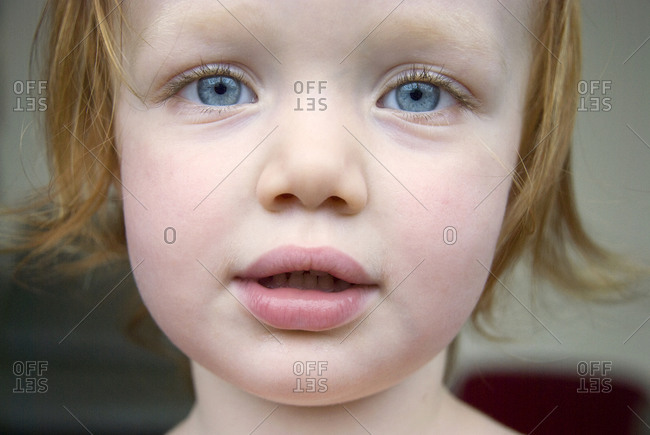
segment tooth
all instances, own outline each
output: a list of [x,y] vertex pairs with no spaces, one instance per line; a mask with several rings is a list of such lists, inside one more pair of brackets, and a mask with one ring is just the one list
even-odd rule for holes
[[318,278],[316,274],[313,273],[313,271],[311,271],[307,273],[304,273],[304,288],[309,289],[316,289],[318,288],[317,283]]
[[313,271],[309,271],[313,274],[320,277],[330,275],[326,272],[315,270],[311,270]]
[[273,275],[271,284],[272,288],[280,288],[286,286],[287,280],[287,276],[283,273],[279,274]]
[[334,283],[332,275],[328,274],[326,274],[318,277],[318,289],[325,291],[332,291],[333,289],[333,285]]
[[301,271],[295,271],[290,274],[290,276],[288,282],[288,286],[294,288],[303,289],[304,287],[304,273]]

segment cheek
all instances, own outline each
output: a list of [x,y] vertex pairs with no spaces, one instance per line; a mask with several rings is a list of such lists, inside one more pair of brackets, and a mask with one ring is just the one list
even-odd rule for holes
[[510,185],[505,168],[488,158],[468,159],[466,155],[462,165],[449,161],[431,161],[417,170],[410,168],[411,177],[404,177],[404,184],[412,187],[411,191],[426,207],[428,211],[412,198],[403,198],[397,202],[396,208],[403,210],[399,219],[392,223],[390,251],[394,260],[386,274],[401,279],[409,275],[400,285],[400,280],[390,285],[395,289],[391,297],[395,310],[390,314],[399,319],[400,335],[412,341],[405,349],[412,355],[429,356],[439,351],[453,339],[472,311],[481,295],[488,274],[501,226]]
[[[227,299],[227,292],[217,292],[222,296],[214,300],[215,290],[222,290],[214,276],[220,277],[220,270],[228,268],[232,242],[231,235],[241,214],[234,204],[224,207],[228,190],[224,184],[214,189],[227,174],[226,169],[239,155],[228,156],[222,153],[217,160],[208,151],[200,159],[188,152],[180,153],[178,149],[189,149],[187,141],[182,135],[162,138],[153,133],[141,132],[121,136],[122,156],[121,170],[124,196],[124,215],[129,256],[134,267],[142,261],[134,272],[137,286],[145,304],[163,331],[175,342],[188,342],[187,331],[196,330],[196,320],[201,311]],[[127,123],[124,131],[140,131]]]

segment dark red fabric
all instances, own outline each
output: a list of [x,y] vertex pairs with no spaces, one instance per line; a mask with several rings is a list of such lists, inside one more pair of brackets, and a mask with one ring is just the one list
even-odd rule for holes
[[603,434],[617,434],[621,435],[645,433],[650,431],[634,412],[643,418],[649,407],[647,399],[639,389],[629,384],[613,379],[545,374],[515,373],[483,373],[470,377],[456,389],[458,397],[504,424],[522,433],[543,435],[582,434],[596,435]]

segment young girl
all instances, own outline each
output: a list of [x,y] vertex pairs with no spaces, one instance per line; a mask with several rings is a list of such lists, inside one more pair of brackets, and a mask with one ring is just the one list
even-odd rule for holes
[[467,318],[489,314],[491,296],[500,278],[524,252],[531,253],[534,271],[568,286],[589,291],[597,287],[587,276],[577,275],[568,252],[575,249],[592,265],[608,259],[585,235],[576,213],[571,186],[569,148],[576,108],[580,60],[578,1],[535,0],[383,1],[361,6],[338,0],[330,2],[197,1],[97,2],[56,2],[47,6],[45,24],[49,26],[47,135],[53,173],[50,196],[55,211],[32,237],[33,259],[79,248],[78,269],[127,252],[141,297],[160,328],[191,361],[196,401],[191,413],[171,433],[507,433],[511,431],[454,398],[442,384],[449,347]]

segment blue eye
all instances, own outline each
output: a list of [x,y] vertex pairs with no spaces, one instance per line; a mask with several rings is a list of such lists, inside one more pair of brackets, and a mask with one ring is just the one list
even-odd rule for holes
[[256,97],[252,90],[237,78],[226,75],[213,75],[201,78],[191,82],[179,92],[179,95],[195,103],[212,106],[228,106],[251,103],[255,102]]
[[458,105],[470,107],[471,101],[468,102],[467,93],[463,88],[450,79],[437,73],[430,73],[427,69],[420,70],[415,67],[410,71],[406,72],[393,82],[389,89],[377,102],[377,107],[391,109],[404,112],[417,113],[439,112]]
[[449,103],[446,91],[441,95],[441,88],[430,83],[420,82],[407,82],[396,87],[391,90],[382,97],[379,102],[381,107],[385,107],[410,112],[429,112],[440,108],[441,103]]
[[205,104],[219,106],[224,106],[237,104],[242,90],[242,85],[232,78],[220,76],[208,77],[200,79],[197,83],[197,91],[200,101]]
[[395,89],[395,97],[398,107],[402,110],[413,112],[423,112],[435,110],[438,105],[440,98],[440,89],[432,84],[426,83],[415,82],[405,84],[400,86]]

